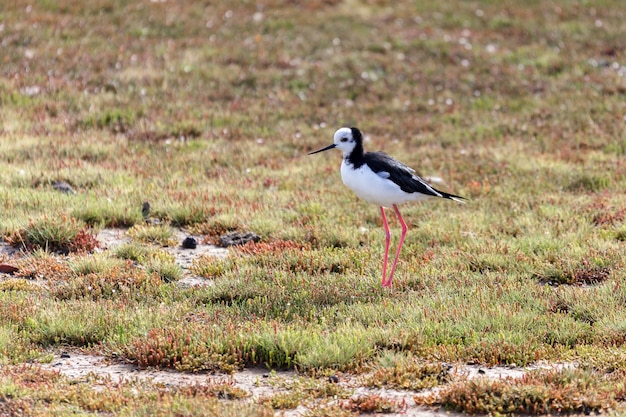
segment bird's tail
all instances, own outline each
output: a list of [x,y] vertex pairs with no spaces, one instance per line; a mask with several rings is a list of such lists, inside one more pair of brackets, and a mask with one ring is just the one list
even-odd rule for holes
[[443,198],[450,199],[459,203],[464,204],[469,200],[465,198],[457,195],[447,193],[440,191],[438,191],[441,195]]

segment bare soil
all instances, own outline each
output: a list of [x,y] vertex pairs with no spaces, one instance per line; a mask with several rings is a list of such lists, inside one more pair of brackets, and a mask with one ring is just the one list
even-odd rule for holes
[[[234,383],[235,386],[248,392],[249,396],[246,401],[253,401],[285,391],[280,385],[271,383],[277,379],[287,379],[296,377],[295,371],[274,371],[270,373],[267,369],[261,368],[246,369],[229,375],[225,374],[185,373],[172,370],[152,369],[141,369],[134,365],[113,362],[102,356],[74,352],[64,357],[58,355],[48,364],[41,365],[43,369],[54,370],[74,380],[79,381],[91,375],[107,380],[118,381],[139,380],[166,386],[175,386],[213,384],[224,382]],[[427,395],[434,391],[430,389],[418,392],[403,390],[370,388],[362,386],[359,377],[340,373],[338,383],[348,389],[353,390],[353,398],[371,395],[378,395],[384,398],[406,404],[406,410],[401,413],[385,414],[391,416],[436,417],[456,415],[463,415],[436,408],[431,408],[415,405],[414,396]],[[559,363],[555,364],[543,363],[523,368],[519,367],[497,367],[487,368],[476,365],[457,365],[452,368],[450,376],[472,378],[483,377],[492,379],[519,378],[531,370],[575,367],[574,363]],[[309,410],[302,405],[293,410],[277,411],[276,414],[291,417],[301,416]]]
[[[175,257],[175,261],[183,270],[183,278],[177,282],[183,287],[210,285],[211,281],[191,273],[190,268],[194,260],[204,256],[213,256],[219,258],[225,258],[228,254],[228,249],[202,243],[203,237],[189,234],[183,230],[177,229],[176,238],[179,244],[172,247],[164,248]],[[100,245],[100,250],[110,250],[122,244],[130,242],[130,238],[127,237],[124,229],[117,229],[107,228],[101,230],[96,237]],[[187,249],[182,247],[181,243],[187,237],[195,238],[198,243],[196,249]]]

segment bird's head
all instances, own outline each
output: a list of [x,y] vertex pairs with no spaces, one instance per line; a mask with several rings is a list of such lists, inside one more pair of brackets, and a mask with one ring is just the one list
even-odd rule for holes
[[362,133],[356,128],[342,127],[335,132],[333,140],[333,144],[318,150],[309,153],[309,155],[325,151],[331,149],[336,148],[342,151],[344,155],[349,155],[358,146],[362,147]]

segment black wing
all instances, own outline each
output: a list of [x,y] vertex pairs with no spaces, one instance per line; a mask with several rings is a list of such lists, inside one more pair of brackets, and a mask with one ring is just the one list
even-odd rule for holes
[[415,170],[389,156],[383,152],[366,152],[364,156],[365,161],[370,168],[376,173],[389,179],[400,186],[401,190],[408,193],[416,193],[461,201],[466,199],[462,197],[440,191],[433,187],[415,173]]

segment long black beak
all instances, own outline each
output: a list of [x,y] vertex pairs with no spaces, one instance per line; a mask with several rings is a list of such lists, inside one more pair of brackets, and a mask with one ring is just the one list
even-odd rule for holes
[[335,148],[338,145],[334,144],[332,144],[328,146],[318,150],[308,153],[308,155],[310,155],[318,153],[331,149]]

